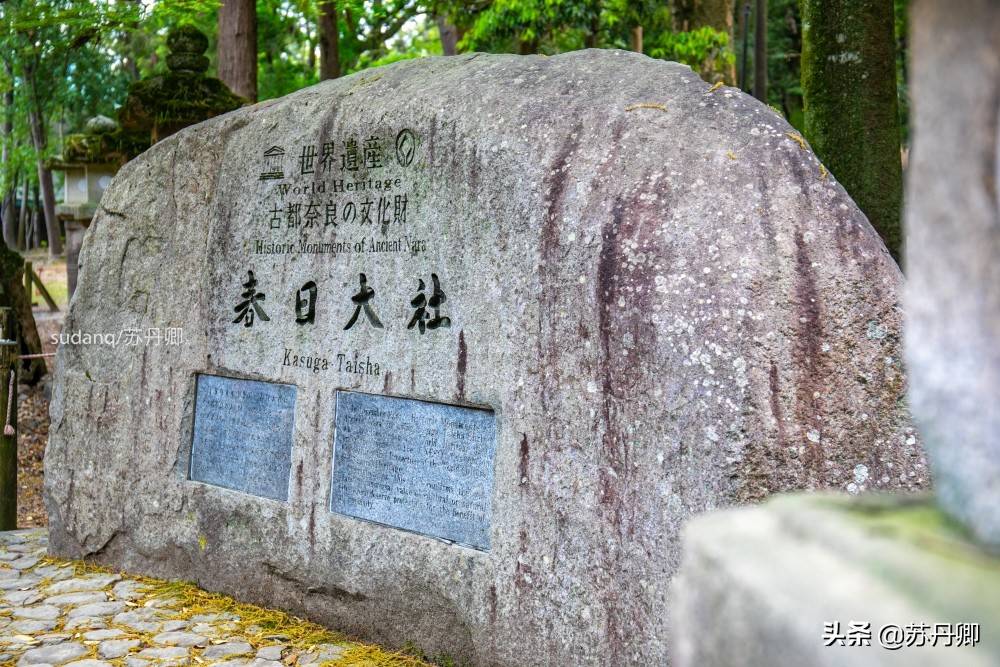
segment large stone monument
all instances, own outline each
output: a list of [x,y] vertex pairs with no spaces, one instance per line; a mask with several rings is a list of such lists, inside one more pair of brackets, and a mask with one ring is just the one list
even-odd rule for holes
[[935,480],[936,499],[899,494],[851,499],[844,497],[785,497],[755,508],[714,513],[688,524],[683,567],[675,580],[673,646],[676,667],[700,667],[739,664],[748,667],[838,666],[867,667],[986,667],[1000,664],[1000,273],[1000,232],[998,100],[1000,96],[1000,5],[986,0],[916,1],[910,14],[913,150],[907,181],[907,361],[911,371],[913,412],[925,438]]
[[399,646],[406,642],[479,665],[662,665],[667,653],[667,585],[679,561],[678,530],[691,514],[793,488],[921,488],[928,482],[922,454],[901,404],[899,271],[862,214],[789,126],[764,105],[729,88],[712,89],[686,67],[624,52],[586,51],[549,58],[477,55],[406,62],[329,82],[184,129],[126,165],[105,195],[84,249],[80,285],[65,326],[87,333],[130,332],[119,345],[63,346],[58,357],[45,483],[53,552],[161,576],[186,578],[252,601],[279,606],[368,638]]

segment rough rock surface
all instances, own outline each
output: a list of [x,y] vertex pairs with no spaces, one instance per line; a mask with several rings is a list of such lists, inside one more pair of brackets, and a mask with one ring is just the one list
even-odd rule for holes
[[928,1],[917,3],[913,12],[915,149],[908,175],[907,228],[907,261],[911,277],[907,297],[907,359],[913,375],[911,397],[934,469],[937,493],[944,508],[972,529],[979,539],[1000,552],[1000,267],[1000,129],[996,104],[1000,91],[1000,5],[972,0],[948,6]]
[[[65,330],[95,333],[183,327],[184,344],[66,345],[58,356],[45,480],[53,550],[151,574],[187,578],[248,600],[284,607],[357,635],[484,665],[567,664],[662,664],[667,657],[667,585],[679,561],[678,530],[692,514],[794,488],[915,488],[928,484],[923,458],[902,406],[898,294],[902,276],[867,221],[789,125],[760,103],[729,88],[711,89],[686,67],[624,52],[584,51],[550,58],[474,55],[407,62],[329,82],[185,129],[126,165],[109,188],[83,247],[81,277]],[[498,423],[489,549],[483,552],[329,512],[335,400],[338,389],[492,408]],[[286,503],[187,480],[197,372],[295,384],[295,431]],[[450,328],[406,329],[419,277],[431,289],[430,273],[440,276]],[[380,202],[361,212],[369,190],[334,193],[335,183],[370,179],[395,184],[384,224]],[[232,322],[251,270],[267,320]],[[299,326],[294,295],[311,280],[320,294],[313,324]],[[346,330],[364,272],[382,329],[366,314]],[[346,243],[338,254],[282,251],[304,237],[309,243]],[[380,167],[359,152],[354,172],[348,141],[363,151],[370,136],[382,147]],[[326,203],[336,204],[334,224],[326,225]],[[379,252],[351,252],[358,242]],[[405,222],[396,206],[406,194]]]

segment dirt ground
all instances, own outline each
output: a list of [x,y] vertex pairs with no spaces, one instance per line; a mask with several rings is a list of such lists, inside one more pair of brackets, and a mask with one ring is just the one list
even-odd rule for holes
[[18,459],[18,528],[47,526],[47,517],[42,500],[43,468],[43,459],[49,425],[48,404],[41,385],[30,388],[23,385],[19,388],[18,422],[19,426]]
[[[48,409],[53,359],[47,357],[46,362],[49,373],[35,388],[20,384],[18,391],[18,526],[22,528],[47,526],[47,517],[42,499],[43,471],[43,458],[48,435],[49,419]],[[66,307],[65,299],[66,289],[65,260],[49,261],[42,255],[28,258],[60,308],[60,313],[51,313],[42,298],[36,292],[34,312],[44,352],[55,352],[55,347],[52,343],[52,334],[57,334],[61,329]]]

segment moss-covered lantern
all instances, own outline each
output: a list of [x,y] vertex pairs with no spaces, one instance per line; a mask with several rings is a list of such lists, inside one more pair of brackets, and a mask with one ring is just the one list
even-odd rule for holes
[[84,133],[68,135],[65,140],[62,158],[49,163],[52,169],[65,172],[63,200],[56,213],[62,218],[89,221],[93,216],[100,199],[120,165],[119,156],[107,150],[105,137],[115,132],[117,128],[114,121],[104,116],[98,116],[88,120]]
[[171,30],[167,38],[168,55],[166,59],[168,72],[132,83],[126,101],[119,113],[119,118],[125,130],[149,132],[153,144],[185,127],[233,110],[245,104],[247,100],[236,95],[219,79],[205,75],[209,62],[204,54],[208,46],[208,40],[204,34],[192,26],[181,26]]

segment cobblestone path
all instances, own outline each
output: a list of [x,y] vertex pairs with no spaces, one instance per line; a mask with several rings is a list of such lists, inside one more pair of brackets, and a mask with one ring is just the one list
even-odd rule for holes
[[43,529],[0,532],[0,665],[22,667],[141,667],[193,665],[214,665],[218,667],[321,667],[329,666],[412,667],[427,665],[418,659],[348,640],[328,630],[278,612],[239,603],[225,596],[208,593],[188,584],[110,573],[79,563],[46,558],[47,532]]

